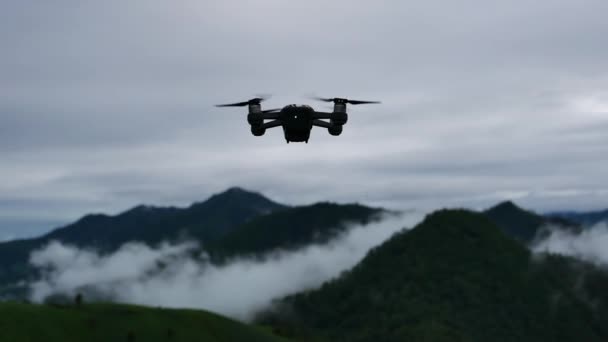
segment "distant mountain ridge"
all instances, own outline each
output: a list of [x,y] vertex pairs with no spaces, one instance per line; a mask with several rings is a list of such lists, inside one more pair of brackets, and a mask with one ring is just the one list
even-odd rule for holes
[[203,242],[212,241],[226,234],[239,225],[256,216],[287,208],[288,207],[270,200],[258,193],[247,191],[241,188],[233,187],[224,192],[212,195],[205,201],[195,203],[188,207],[183,209],[172,207],[159,207],[140,205],[114,216],[99,214],[87,215],[75,223],[53,231],[43,237],[49,240],[57,240],[79,246],[88,246],[92,245],[99,249],[112,250],[129,241],[139,241],[150,244],[155,244],[163,240],[174,239],[183,236],[193,237]]
[[204,243],[208,243],[226,234],[239,225],[259,215],[288,208],[288,207],[270,200],[260,194],[235,187],[221,193],[213,195],[206,201],[195,203],[186,208],[144,206],[140,205],[114,216],[102,214],[90,214],[83,217],[76,222],[54,230],[38,238],[11,241],[0,243],[0,284],[26,276],[29,271],[27,265],[28,257],[31,252],[53,240],[77,246],[109,252],[116,249],[126,242],[137,241],[149,244],[155,244],[163,240],[174,241],[186,236],[194,238]]
[[564,219],[575,222],[581,225],[586,226],[591,226],[601,222],[608,222],[608,209],[603,210],[586,212],[567,211],[559,212],[554,212],[546,214],[545,216],[551,218],[555,218]]
[[576,231],[580,228],[577,223],[564,218],[548,217],[540,215],[528,210],[523,209],[511,201],[504,201],[482,212],[488,218],[508,235],[524,243],[529,243],[543,234],[548,232],[540,230],[546,226],[550,226]]
[[111,252],[128,242],[141,242],[153,246],[162,241],[177,242],[187,239],[199,242],[213,258],[239,255],[264,253],[277,248],[296,248],[310,243],[326,241],[334,236],[336,232],[345,229],[344,222],[368,222],[383,210],[355,204],[347,205],[328,203],[292,207],[274,202],[260,194],[239,188],[231,188],[224,192],[210,196],[206,201],[195,203],[185,208],[144,206],[137,206],[114,216],[99,214],[86,215],[74,223],[55,230],[41,237],[0,243],[0,299],[4,289],[12,293],[16,291],[10,284],[36,275],[28,263],[30,253],[54,240],[84,248],[92,248],[103,253]]

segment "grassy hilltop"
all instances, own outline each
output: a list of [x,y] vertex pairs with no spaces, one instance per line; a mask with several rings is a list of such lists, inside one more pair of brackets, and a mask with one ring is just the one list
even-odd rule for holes
[[257,327],[247,325],[206,311],[194,310],[150,308],[132,305],[110,304],[92,304],[57,306],[14,303],[16,302],[0,303],[0,341],[21,342],[51,341],[72,342],[143,341],[149,342],[162,341],[203,341],[207,342],[224,341],[235,341],[270,342],[283,340]]

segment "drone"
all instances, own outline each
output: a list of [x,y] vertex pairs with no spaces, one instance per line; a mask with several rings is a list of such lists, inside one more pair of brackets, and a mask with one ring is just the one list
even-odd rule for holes
[[365,101],[351,100],[343,98],[328,98],[314,97],[314,99],[326,102],[334,102],[333,112],[323,112],[315,111],[311,106],[291,104],[282,108],[262,110],[261,103],[268,97],[257,97],[247,101],[227,104],[216,105],[216,107],[243,107],[248,106],[248,113],[247,120],[251,127],[251,131],[254,136],[260,136],[264,135],[267,129],[282,126],[286,142],[308,142],[310,135],[313,126],[322,127],[327,129],[330,135],[335,136],[339,136],[343,130],[343,125],[348,121],[348,115],[346,112],[346,105],[373,104],[381,103],[378,101]]

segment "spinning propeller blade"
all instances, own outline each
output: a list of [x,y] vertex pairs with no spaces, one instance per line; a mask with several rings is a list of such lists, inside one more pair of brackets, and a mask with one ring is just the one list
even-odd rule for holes
[[267,95],[263,95],[265,96],[259,96],[255,98],[246,101],[234,103],[216,105],[216,107],[241,107],[246,106],[252,104],[259,104],[263,101],[267,99],[269,96]]
[[326,102],[341,103],[356,105],[361,104],[377,104],[382,103],[379,101],[371,101],[351,100],[343,98],[331,98],[313,97],[313,99]]

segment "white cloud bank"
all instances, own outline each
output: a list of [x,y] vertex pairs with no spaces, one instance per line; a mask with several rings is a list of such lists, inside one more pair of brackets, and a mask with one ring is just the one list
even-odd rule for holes
[[531,246],[534,252],[546,252],[571,256],[603,266],[608,266],[608,225],[603,222],[587,228],[578,234],[573,232],[557,229],[553,229],[548,237]]
[[[255,313],[271,305],[272,300],[303,290],[317,287],[358,263],[372,247],[377,246],[404,227],[411,228],[425,216],[423,212],[412,212],[399,216],[389,216],[380,221],[366,226],[355,225],[328,243],[321,245],[312,245],[293,251],[278,251],[268,254],[263,260],[243,258],[233,260],[222,266],[213,265],[193,257],[191,252],[197,247],[195,243],[187,243],[175,245],[164,244],[154,249],[140,243],[128,243],[111,255],[101,255],[94,251],[84,250],[54,242],[31,254],[30,263],[47,270],[41,280],[31,284],[33,300],[40,301],[49,295],[56,293],[71,295],[80,287],[87,286],[120,302],[169,307],[203,308],[242,320],[250,320]],[[159,272],[159,264],[167,265]]]

